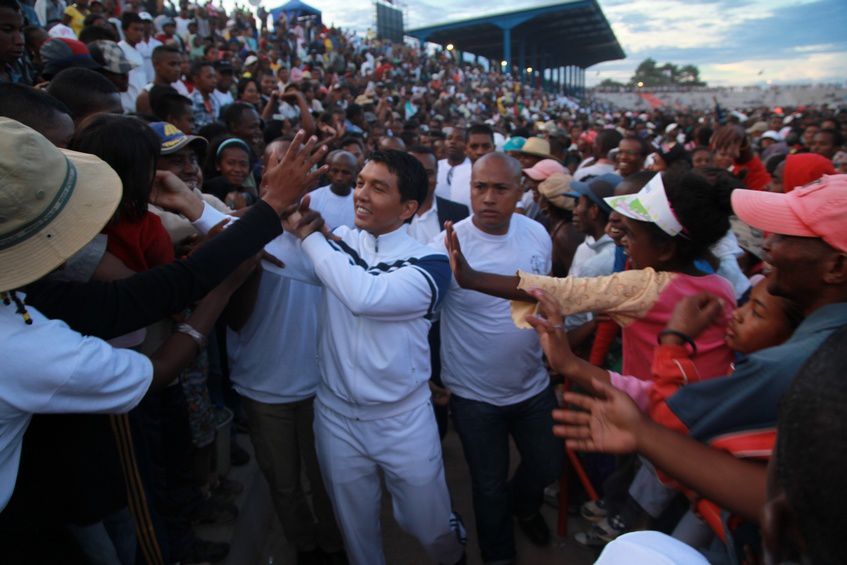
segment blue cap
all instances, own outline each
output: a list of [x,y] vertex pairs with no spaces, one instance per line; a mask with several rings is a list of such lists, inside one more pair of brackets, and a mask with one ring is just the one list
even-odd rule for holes
[[148,125],[157,135],[161,142],[161,154],[166,155],[173,154],[189,144],[194,144],[195,150],[204,151],[207,145],[207,140],[202,137],[185,134],[175,126],[166,122],[153,122]]
[[614,173],[607,173],[602,175],[591,178],[586,181],[572,181],[570,186],[571,190],[567,195],[577,199],[582,196],[587,197],[607,214],[611,213],[612,209],[604,199],[609,197],[614,196],[614,191],[617,186],[624,178]]
[[503,152],[516,151],[520,151],[523,147],[527,140],[523,137],[519,136],[514,136],[516,137],[512,137],[506,141],[503,147]]

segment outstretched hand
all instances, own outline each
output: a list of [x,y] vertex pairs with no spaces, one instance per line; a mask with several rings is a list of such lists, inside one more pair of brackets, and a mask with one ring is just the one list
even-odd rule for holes
[[717,321],[723,313],[725,303],[720,298],[705,292],[685,297],[677,304],[667,325],[666,329],[682,333],[695,340],[704,330]]
[[580,409],[558,409],[553,411],[553,420],[558,423],[553,427],[554,435],[565,438],[567,446],[576,450],[622,454],[637,451],[639,432],[647,420],[627,394],[595,379],[592,383],[597,398],[578,393],[566,392],[564,398],[566,404],[571,404]]
[[301,130],[294,138],[284,156],[277,148],[269,159],[269,165],[262,178],[261,192],[262,198],[280,214],[287,208],[296,202],[307,190],[313,186],[328,169],[327,165],[314,169],[315,165],[322,160],[328,149],[325,145],[316,148],[318,141],[314,136],[310,138],[303,144],[305,133]]
[[453,222],[448,221],[444,223],[445,231],[445,243],[452,273],[458,284],[464,288],[470,288],[475,272],[470,266],[462,252],[458,236],[453,227]]
[[577,359],[570,347],[567,334],[564,328],[564,321],[558,302],[544,291],[536,289],[529,292],[539,302],[538,313],[527,316],[525,320],[535,329],[539,336],[540,342],[552,369],[562,375],[569,375],[572,362]]

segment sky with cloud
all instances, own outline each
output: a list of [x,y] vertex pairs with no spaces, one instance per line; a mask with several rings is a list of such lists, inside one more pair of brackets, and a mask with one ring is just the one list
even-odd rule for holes
[[[625,60],[604,63],[591,68],[586,76],[590,85],[607,78],[626,81],[641,60],[651,56],[660,63],[698,64],[703,79],[714,85],[747,85],[770,81],[774,83],[843,82],[847,79],[847,0],[598,0],[627,56]],[[410,28],[478,16],[485,12],[498,12],[551,4],[549,0],[489,0],[485,3],[462,0],[406,0],[406,27]],[[305,0],[323,11],[325,21],[348,28],[364,30],[374,25],[374,6],[369,0]]]

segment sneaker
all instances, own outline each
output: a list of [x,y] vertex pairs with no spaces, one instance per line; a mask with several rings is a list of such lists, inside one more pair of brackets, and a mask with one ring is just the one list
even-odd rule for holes
[[451,511],[449,522],[450,529],[454,532],[461,545],[465,546],[467,542],[467,533],[461,516],[456,511]]
[[588,547],[601,547],[628,531],[626,526],[617,514],[609,518],[605,518],[591,527],[588,532],[577,532],[574,537],[576,542],[581,545]]
[[580,509],[580,515],[589,522],[596,523],[607,517],[607,510],[603,499],[599,499],[595,501],[589,501],[583,504]]
[[221,561],[227,556],[230,550],[230,544],[215,542],[195,538],[191,545],[184,550],[179,556],[179,562],[183,565],[206,563],[213,563]]
[[540,512],[536,513],[526,519],[518,518],[518,524],[521,530],[529,539],[535,545],[541,547],[548,545],[550,541],[550,530]]

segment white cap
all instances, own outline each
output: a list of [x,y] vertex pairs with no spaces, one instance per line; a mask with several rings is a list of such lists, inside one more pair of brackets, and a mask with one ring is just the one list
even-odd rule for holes
[[144,11],[143,11],[138,14],[141,19],[144,20],[153,22],[153,17],[148,12]]
[[665,134],[667,134],[674,129],[678,128],[679,127],[677,123],[676,124],[675,122],[670,124],[664,129]]
[[708,565],[708,562],[703,555],[693,548],[665,534],[654,531],[641,531],[624,534],[606,545],[603,551],[594,565]]

